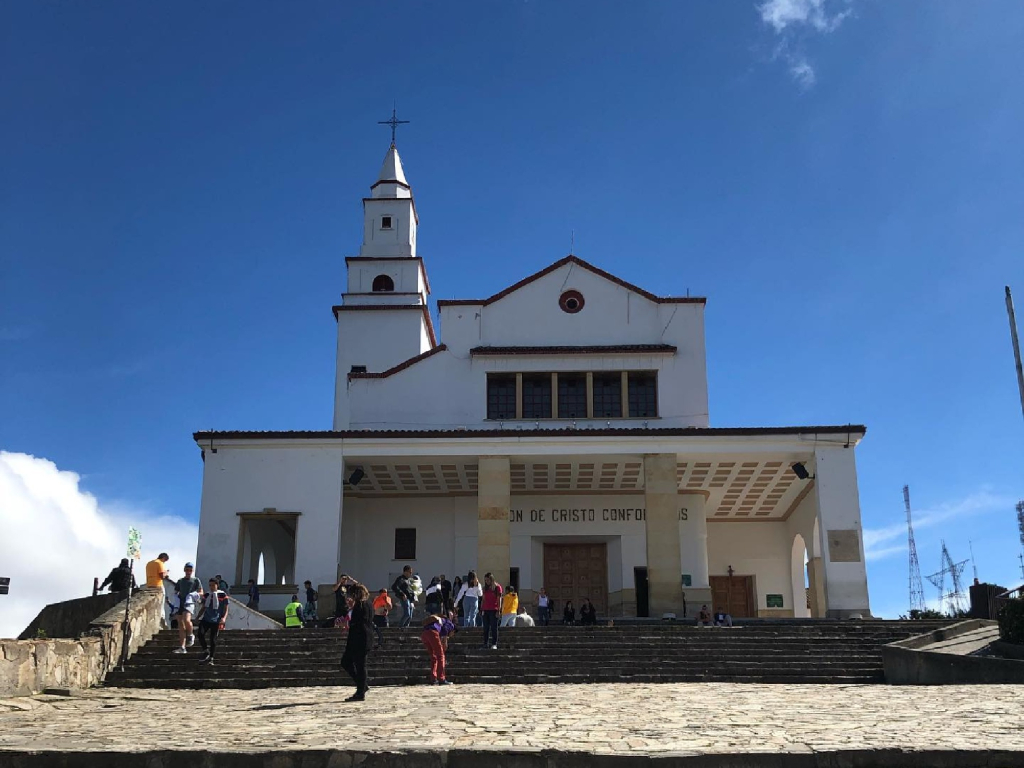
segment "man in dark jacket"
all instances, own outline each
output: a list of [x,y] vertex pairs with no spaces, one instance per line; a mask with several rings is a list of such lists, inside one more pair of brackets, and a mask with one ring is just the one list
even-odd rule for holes
[[130,587],[134,589],[137,585],[133,575],[127,558],[123,558],[120,562],[119,566],[114,568],[99,587],[101,591],[109,584],[109,592],[117,592],[126,590]]
[[450,611],[454,609],[452,602],[452,583],[446,578],[445,574],[440,574],[440,583],[443,600],[442,604],[445,615]]
[[402,574],[396,578],[392,585],[392,591],[397,598],[402,608],[403,612],[398,627],[408,627],[412,620],[414,595],[410,581],[412,574],[412,567],[407,565],[403,569]]

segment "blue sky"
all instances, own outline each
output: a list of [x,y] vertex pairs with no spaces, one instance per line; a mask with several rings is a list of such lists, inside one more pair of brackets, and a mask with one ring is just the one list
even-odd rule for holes
[[972,542],[982,579],[1020,583],[1014,501],[1024,496],[1024,433],[1003,302],[1004,283],[1015,289],[1024,315],[1024,106],[1018,77],[1024,69],[1024,6],[1017,2],[948,3],[812,0],[753,2],[450,2],[438,3],[4,3],[0,14],[0,449],[42,457],[82,476],[81,488],[112,508],[197,519],[202,469],[193,429],[330,427],[335,325],[329,309],[343,289],[343,257],[359,250],[362,197],[374,179],[390,137],[381,125],[395,100],[406,125],[398,139],[421,219],[420,244],[437,298],[488,295],[567,254],[572,229],[580,257],[658,293],[706,295],[712,425],[860,423],[870,428],[858,455],[873,607],[888,616],[906,608],[906,573],[901,486],[909,482],[919,515],[918,546],[925,575],[937,569],[941,537],[961,560]]

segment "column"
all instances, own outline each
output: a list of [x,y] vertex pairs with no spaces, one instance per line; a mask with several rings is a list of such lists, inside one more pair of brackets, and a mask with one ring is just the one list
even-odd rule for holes
[[510,461],[507,456],[479,457],[478,482],[478,505],[477,572],[482,581],[485,572],[493,573],[495,580],[504,586],[508,583],[510,568],[510,532],[509,521],[510,499]]
[[810,606],[810,614],[812,618],[825,618],[826,601],[824,589],[823,564],[821,557],[808,558],[807,566]]
[[659,617],[665,613],[673,613],[680,617],[683,615],[678,501],[675,454],[651,454],[644,457],[645,489],[646,541],[650,616]]
[[681,573],[691,575],[691,587],[697,589],[709,589],[709,573],[707,547],[706,496],[701,493],[678,494],[679,529],[681,564]]
[[815,485],[822,566],[818,571],[824,576],[820,590],[825,598],[824,615],[829,618],[847,618],[854,615],[870,616],[854,450],[840,446],[819,447],[815,451]]

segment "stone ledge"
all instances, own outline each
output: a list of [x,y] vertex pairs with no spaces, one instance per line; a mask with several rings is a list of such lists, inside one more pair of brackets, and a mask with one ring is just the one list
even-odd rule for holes
[[[75,639],[0,640],[0,696],[28,696],[50,688],[83,689],[103,682],[107,673],[119,663],[122,650],[125,613],[125,600],[92,621],[87,632]],[[132,654],[159,631],[163,615],[164,589],[141,589],[133,595],[131,612],[128,618],[130,630],[128,656]]]
[[849,768],[1024,768],[1024,752],[992,750],[928,750],[872,749],[821,751],[702,753],[689,752],[637,753],[602,753],[541,749],[449,749],[367,750],[354,746],[344,750],[323,750],[228,752],[203,751],[109,752],[66,752],[46,751],[0,752],[0,763],[7,768],[175,768],[184,764],[192,768],[468,768],[626,768],[649,765],[660,768]]

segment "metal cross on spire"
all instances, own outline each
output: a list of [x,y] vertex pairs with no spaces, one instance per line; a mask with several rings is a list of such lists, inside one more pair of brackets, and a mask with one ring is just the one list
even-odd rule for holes
[[407,124],[411,121],[405,120],[398,120],[396,116],[396,108],[393,108],[393,112],[390,120],[384,121],[378,121],[378,124],[389,125],[391,126],[392,138],[392,145],[395,144],[397,126],[401,124]]

